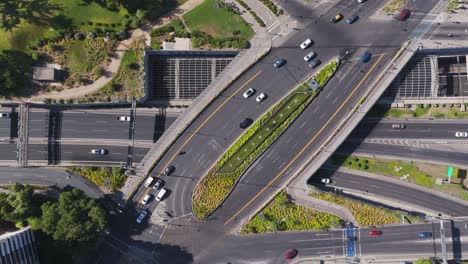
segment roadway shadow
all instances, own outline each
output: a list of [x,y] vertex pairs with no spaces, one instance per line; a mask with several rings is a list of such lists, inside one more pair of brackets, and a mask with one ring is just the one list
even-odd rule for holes
[[165,107],[161,107],[156,115],[154,120],[153,139],[152,139],[154,144],[162,135],[166,129],[166,109]]
[[[455,221],[451,221],[450,224],[451,231],[452,237],[451,235],[452,243],[452,247],[453,258],[455,259],[459,259],[461,260],[463,256],[462,255],[461,235],[461,232],[459,228],[455,227],[454,222]],[[451,238],[449,237],[448,237],[446,238]]]
[[17,111],[19,109],[15,106],[11,106],[12,111],[11,109],[10,122],[10,139],[17,138],[18,138],[19,124],[19,115]]
[[48,117],[48,133],[47,137],[48,139],[47,149],[48,147],[47,155],[48,165],[59,165],[61,158],[61,148],[59,140],[60,140],[61,136],[62,125],[63,119],[63,115],[62,111],[54,109],[50,109]]

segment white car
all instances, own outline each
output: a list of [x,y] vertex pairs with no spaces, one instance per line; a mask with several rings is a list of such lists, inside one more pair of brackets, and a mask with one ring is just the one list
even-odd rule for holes
[[142,201],[143,206],[144,205],[147,205],[151,199],[152,197],[152,195],[151,194],[147,194]]
[[256,99],[256,100],[259,104],[261,102],[266,98],[266,94],[265,93],[261,93]]
[[331,183],[331,180],[328,178],[322,178],[321,181],[323,184],[327,184]]
[[366,1],[364,0],[358,0],[358,3],[364,3]]
[[129,116],[119,116],[117,119],[122,122],[129,122],[131,121],[131,117]]
[[300,48],[302,49],[306,49],[312,42],[312,40],[310,39],[306,39],[305,41],[301,43]]
[[107,151],[106,149],[91,149],[91,153],[97,155],[105,155]]
[[8,113],[0,113],[0,118],[9,118],[10,116],[10,114]]
[[313,58],[314,56],[315,58],[315,53],[313,52],[311,52],[307,54],[304,58],[305,61],[307,62]]
[[245,98],[249,98],[253,93],[254,95],[255,91],[253,88],[249,88],[245,93],[244,91],[243,97]]
[[136,220],[136,221],[138,224],[142,223],[143,219],[144,220],[148,213],[146,210],[142,211],[141,213]]
[[455,135],[457,137],[468,137],[468,132],[456,132]]

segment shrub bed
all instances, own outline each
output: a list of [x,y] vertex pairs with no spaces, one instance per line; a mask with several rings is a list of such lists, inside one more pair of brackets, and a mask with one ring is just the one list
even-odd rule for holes
[[109,188],[112,190],[116,190],[121,188],[125,183],[127,177],[122,169],[118,168],[100,167],[85,167],[81,168],[71,168],[71,171],[81,175],[86,178],[90,180],[94,183],[99,186],[104,186]]
[[264,22],[260,19],[255,12],[250,10],[251,11],[249,11],[252,16],[254,17],[257,22],[261,27],[265,27],[266,26]]
[[393,13],[399,10],[403,7],[406,2],[406,0],[391,0],[390,3],[389,3],[384,7],[383,11],[386,13]]
[[361,226],[371,226],[380,225],[397,224],[401,222],[401,216],[404,215],[406,219],[413,223],[416,222],[422,222],[424,219],[410,215],[403,211],[391,210],[386,208],[374,206],[346,197],[340,195],[329,193],[323,193],[319,194],[311,194],[311,196],[320,199],[327,201],[332,202],[345,207],[349,209]]
[[266,7],[270,9],[273,13],[274,14],[278,16],[278,15],[283,14],[283,11],[276,6],[272,1],[268,0],[260,0],[260,2],[262,2]]
[[242,233],[258,233],[282,231],[301,230],[325,230],[331,228],[340,228],[342,220],[336,216],[307,208],[303,206],[297,205],[290,201],[285,193],[282,192],[277,195],[273,201],[242,228]]
[[[192,202],[195,215],[199,218],[205,218],[210,214],[225,200],[237,181],[252,162],[278,138],[281,133],[297,118],[317,94],[309,89],[307,84],[304,83],[270,109],[241,136],[237,140],[221,157],[207,174],[198,184],[195,189]],[[328,71],[327,65],[323,68]]]

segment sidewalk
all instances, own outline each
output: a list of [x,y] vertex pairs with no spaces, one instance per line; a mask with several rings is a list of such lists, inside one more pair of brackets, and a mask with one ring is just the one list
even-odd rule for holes
[[288,186],[285,191],[294,199],[293,203],[300,205],[316,210],[327,213],[335,215],[346,221],[351,222],[356,226],[361,226],[352,214],[346,207],[342,206],[316,198],[310,196],[307,187],[303,187],[303,184],[298,186]]
[[54,91],[37,95],[29,98],[22,98],[34,102],[42,103],[44,98],[57,99],[68,99],[82,97],[87,94],[90,94],[96,92],[112,80],[115,76],[120,66],[123,55],[128,46],[135,40],[139,38],[145,38],[145,42],[147,46],[150,46],[150,39],[151,41],[150,32],[154,29],[163,26],[171,22],[175,18],[183,15],[191,10],[202,2],[204,0],[189,0],[173,11],[162,17],[152,24],[146,25],[141,28],[133,30],[130,37],[128,39],[121,41],[116,50],[116,55],[112,57],[110,62],[105,69],[105,74],[96,80],[91,84],[69,89],[65,89],[61,91]]

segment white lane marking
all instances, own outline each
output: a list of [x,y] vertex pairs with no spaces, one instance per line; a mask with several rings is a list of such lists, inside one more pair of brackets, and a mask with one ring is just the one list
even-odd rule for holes
[[98,121],[95,122],[97,123],[108,123],[108,121],[102,121],[98,120]]
[[350,181],[357,184],[360,184],[360,182],[352,180]]
[[338,98],[336,97],[332,102],[332,104],[336,104],[334,103],[336,102]]
[[293,138],[294,137],[290,137],[286,142],[287,143],[289,143]]
[[321,113],[323,114],[319,117],[319,121],[320,120],[324,117],[325,113]]
[[108,130],[93,130],[91,131],[98,132],[106,132]]

